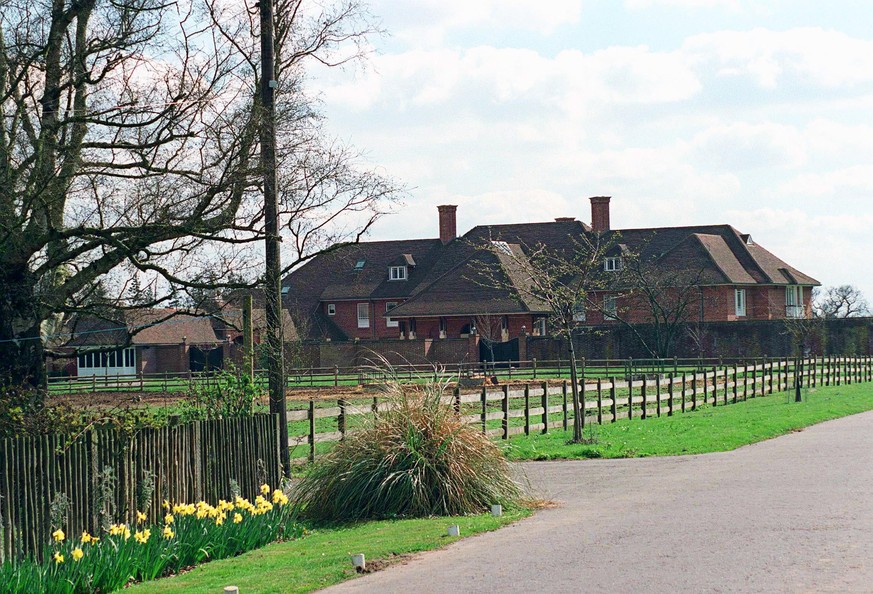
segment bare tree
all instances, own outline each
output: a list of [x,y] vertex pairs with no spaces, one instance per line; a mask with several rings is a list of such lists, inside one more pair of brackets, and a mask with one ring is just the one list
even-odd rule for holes
[[[0,381],[44,386],[44,336],[46,323],[89,310],[95,287],[102,287],[104,307],[122,306],[131,275],[146,275],[152,291],[147,304],[167,303],[181,288],[205,289],[225,282],[232,271],[249,281],[257,280],[264,219],[259,197],[257,96],[259,65],[257,10],[240,3],[200,0],[167,3],[156,0],[45,0],[38,2],[6,0],[0,13]],[[362,56],[361,42],[376,29],[366,11],[354,0],[342,0],[323,8],[303,0],[282,0],[276,10],[277,129],[283,229],[292,252],[289,268],[338,241],[354,241],[380,216],[396,188],[393,183],[356,166],[356,153],[325,137],[316,105],[302,92],[307,62],[335,65]]]
[[613,283],[622,303],[613,318],[628,328],[647,352],[654,358],[673,356],[677,339],[688,332],[689,322],[702,321],[704,309],[709,301],[704,292],[705,271],[701,268],[693,269],[678,267],[669,263],[663,263],[660,258],[641,256],[638,252],[626,251],[622,257],[622,268]]
[[839,318],[862,317],[870,314],[870,308],[863,294],[857,287],[850,285],[843,285],[829,288],[818,295],[818,299],[814,299],[814,314],[827,319]]
[[573,339],[583,328],[585,310],[602,310],[601,302],[591,298],[591,293],[608,288],[609,280],[603,273],[603,260],[615,240],[612,236],[584,233],[567,239],[566,245],[560,248],[539,244],[531,246],[494,241],[485,244],[484,248],[493,254],[496,264],[483,271],[482,278],[490,285],[515,293],[549,315],[549,322],[555,334],[566,339],[570,363],[574,420],[573,441],[579,443],[584,442],[582,430],[584,412],[580,404],[578,363]]

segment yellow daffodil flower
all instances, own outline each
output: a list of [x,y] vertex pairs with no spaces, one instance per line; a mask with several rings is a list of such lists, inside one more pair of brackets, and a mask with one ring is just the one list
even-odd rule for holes
[[83,558],[84,554],[84,553],[81,548],[76,548],[72,549],[71,555],[72,559],[77,562]]
[[138,523],[140,523],[145,522],[147,518],[146,514],[140,511],[136,511],[136,518]]
[[260,490],[263,495],[265,495],[269,494],[270,490],[270,486],[266,483],[261,485]]
[[233,522],[236,524],[241,523],[243,519],[242,515],[238,513],[235,513],[233,517]]
[[170,539],[174,537],[174,533],[170,526],[165,526],[163,530],[163,537],[166,539]]
[[56,564],[62,564],[64,561],[64,556],[58,552],[56,552],[53,557]]
[[168,524],[172,524],[174,521],[174,515],[168,513],[164,518],[165,523]]
[[65,533],[60,528],[52,533],[52,536],[55,541],[56,542],[60,542],[64,541],[65,537]]

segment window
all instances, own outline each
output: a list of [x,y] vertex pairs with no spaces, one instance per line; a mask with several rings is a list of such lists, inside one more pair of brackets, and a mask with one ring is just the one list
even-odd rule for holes
[[586,322],[586,309],[584,301],[580,301],[575,304],[573,308],[573,322]]
[[735,312],[736,316],[741,317],[746,317],[746,289],[735,289]]
[[389,269],[389,280],[407,280],[407,266],[390,266]]
[[446,338],[447,334],[447,318],[443,317],[439,317],[439,334],[440,338]]
[[369,328],[369,303],[357,303],[357,324],[358,328]]
[[616,297],[613,295],[605,295],[603,301],[603,311],[605,320],[615,320],[616,318],[617,307],[616,304]]
[[330,304],[327,304],[327,314],[330,316],[334,316],[336,313],[336,305],[332,303],[328,303]]
[[533,326],[533,331],[534,335],[539,336],[546,336],[546,321],[547,321],[545,317],[540,317],[535,320]]
[[365,260],[362,259],[357,261],[354,268],[355,271],[359,271],[363,269],[365,265]]
[[[390,318],[386,318],[386,327],[398,327],[398,321],[393,319],[389,317]],[[387,302],[385,308],[386,313],[388,312],[397,306],[397,302]]]
[[793,318],[802,318],[804,313],[803,293],[803,289],[801,286],[793,285],[786,286],[786,317]]
[[604,261],[604,271],[620,271],[623,266],[622,257],[607,257]]
[[409,320],[409,332],[408,336],[410,340],[416,338],[416,320],[413,318]]

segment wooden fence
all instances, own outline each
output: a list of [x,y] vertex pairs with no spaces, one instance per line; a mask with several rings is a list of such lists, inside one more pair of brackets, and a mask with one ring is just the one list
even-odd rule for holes
[[[638,374],[624,377],[589,377],[587,368],[581,371],[580,398],[584,403],[583,423],[614,422],[622,418],[637,419],[694,411],[701,405],[721,406],[793,389],[847,384],[873,381],[873,357],[818,357],[805,359],[762,359],[674,372]],[[449,400],[468,423],[478,424],[486,434],[504,439],[514,435],[568,428],[574,425],[571,388],[567,381],[536,382],[485,386],[478,390],[465,392],[456,388]],[[374,396],[366,399],[340,399],[334,402],[310,400],[301,404],[307,408],[288,411],[292,463],[304,463],[314,459],[325,445],[343,439],[347,433],[354,431],[357,419],[386,410],[391,404]]]
[[[165,499],[175,502],[215,501],[231,496],[231,481],[236,481],[243,496],[254,498],[263,481],[276,486],[281,476],[280,468],[278,415],[256,415],[252,417],[215,421],[202,421],[157,429],[141,429],[129,436],[112,429],[91,430],[75,437],[54,434],[36,437],[7,438],[0,441],[0,561],[28,554],[40,556],[52,530],[61,527],[71,536],[78,536],[85,530],[95,534],[108,523],[135,521],[136,510],[146,512],[150,522],[157,522],[164,512],[160,504]],[[64,498],[69,502],[66,506],[59,505]]]

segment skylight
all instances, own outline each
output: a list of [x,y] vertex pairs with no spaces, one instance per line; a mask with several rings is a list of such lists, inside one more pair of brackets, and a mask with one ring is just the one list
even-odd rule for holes
[[506,255],[512,255],[512,251],[508,243],[504,241],[492,241],[492,244],[497,250]]
[[361,259],[363,260],[358,260],[355,265],[354,270],[358,271],[363,269],[365,265],[365,260]]

